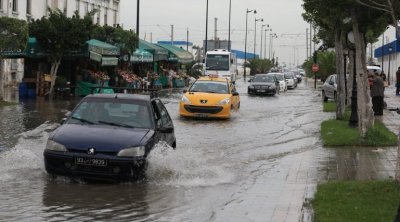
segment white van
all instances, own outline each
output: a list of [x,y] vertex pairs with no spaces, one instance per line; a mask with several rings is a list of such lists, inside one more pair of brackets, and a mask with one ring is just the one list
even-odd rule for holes
[[220,77],[224,78],[228,78],[231,82],[235,83],[238,72],[237,63],[237,59],[235,54],[231,52],[224,49],[215,49],[217,50],[209,51],[206,53],[205,66],[205,74],[206,76],[213,75],[217,75]]

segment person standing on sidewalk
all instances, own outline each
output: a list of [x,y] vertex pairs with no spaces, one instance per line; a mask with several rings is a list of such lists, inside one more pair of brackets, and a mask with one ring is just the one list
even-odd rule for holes
[[396,96],[400,96],[400,67],[398,67],[398,71],[396,73]]
[[383,103],[384,93],[384,84],[382,79],[378,73],[376,71],[373,77],[373,81],[371,87],[371,94],[373,107],[374,115],[377,116],[381,116],[383,115],[384,101]]

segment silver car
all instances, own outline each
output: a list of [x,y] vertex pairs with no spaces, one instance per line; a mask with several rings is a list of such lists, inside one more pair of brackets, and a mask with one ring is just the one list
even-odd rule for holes
[[337,75],[335,74],[333,74],[329,76],[328,77],[324,83],[322,88],[322,98],[324,102],[327,102],[329,98],[330,99],[336,100],[337,92]]

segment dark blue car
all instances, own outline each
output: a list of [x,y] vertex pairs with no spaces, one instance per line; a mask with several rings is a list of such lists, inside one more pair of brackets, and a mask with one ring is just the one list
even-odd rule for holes
[[148,95],[118,94],[95,94],[83,98],[63,124],[50,134],[44,154],[45,170],[52,175],[59,175],[93,179],[131,180],[143,176],[146,165],[146,158],[157,142],[164,141],[175,149],[176,143],[173,123],[163,103],[157,98],[152,98]]

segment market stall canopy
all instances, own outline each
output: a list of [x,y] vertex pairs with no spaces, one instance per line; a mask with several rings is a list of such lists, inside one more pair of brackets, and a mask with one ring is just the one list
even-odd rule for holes
[[171,61],[181,63],[183,64],[193,62],[194,60],[194,56],[189,52],[179,47],[174,46],[169,44],[165,44],[159,43],[157,45],[167,50],[168,50],[169,55],[169,59],[167,60]]
[[168,51],[165,49],[154,44],[147,42],[143,40],[139,39],[139,49],[145,50],[153,54],[153,57],[154,61],[167,61],[168,59]]
[[120,50],[119,48],[115,46],[95,39],[90,39],[92,40],[87,41],[89,54],[90,59],[97,62],[101,63],[102,66],[114,66],[118,64],[118,57],[116,57],[120,55]]
[[145,50],[137,48],[132,54],[130,60],[132,62],[138,63],[141,62],[153,62],[153,54]]

